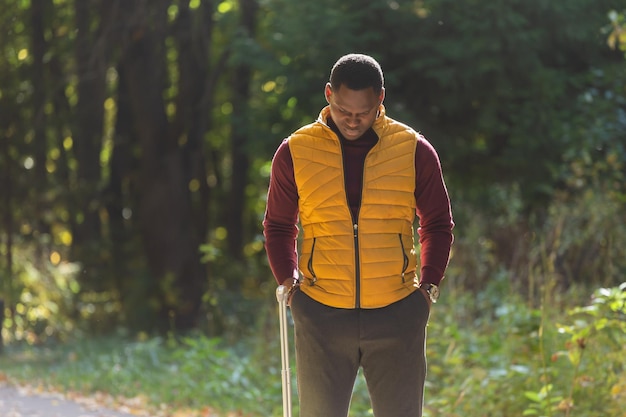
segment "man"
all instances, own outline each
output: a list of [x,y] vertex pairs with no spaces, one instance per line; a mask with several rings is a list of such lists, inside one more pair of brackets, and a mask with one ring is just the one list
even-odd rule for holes
[[[449,199],[437,154],[428,141],[409,127],[386,116],[384,104],[385,93],[383,73],[378,63],[370,55],[350,54],[340,58],[333,67],[324,91],[328,103],[315,122],[299,129],[281,143],[273,159],[264,225],[268,259],[277,283],[289,288],[289,302],[295,326],[296,363],[300,417],[346,417],[358,368],[362,367],[375,417],[421,417],[426,370],[425,349],[426,328],[431,305],[438,298],[438,287],[448,263],[451,244],[453,223]],[[416,214],[419,218],[420,272],[418,277],[413,225]],[[299,255],[297,246],[298,222],[303,232]]]

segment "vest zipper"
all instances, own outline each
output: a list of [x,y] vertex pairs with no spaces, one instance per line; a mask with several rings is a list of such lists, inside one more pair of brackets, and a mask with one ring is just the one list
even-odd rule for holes
[[359,255],[358,232],[358,224],[354,223],[353,227],[354,235],[355,259],[355,276],[356,280],[355,287],[355,297],[356,295],[355,304],[355,308],[360,308],[360,262]]
[[[357,210],[356,219],[353,215],[353,224],[355,256],[355,308],[360,308],[360,292],[361,288],[360,265],[360,260],[358,238],[358,223],[359,213],[363,197],[363,179],[365,172],[366,161],[371,151],[378,143],[378,140],[367,153],[363,162],[361,182],[361,199],[359,202],[359,207]],[[347,195],[347,185],[345,182],[345,165],[343,160],[344,152],[344,146],[338,134],[335,133],[339,142],[342,156],[342,169],[344,177],[344,191],[346,199],[346,203],[349,211],[351,212],[350,207],[350,202]]]

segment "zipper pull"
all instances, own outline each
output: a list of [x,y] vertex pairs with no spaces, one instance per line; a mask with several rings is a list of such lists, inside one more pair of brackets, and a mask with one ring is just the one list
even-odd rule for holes
[[358,234],[358,224],[355,223],[353,226],[354,233],[354,237],[356,238]]

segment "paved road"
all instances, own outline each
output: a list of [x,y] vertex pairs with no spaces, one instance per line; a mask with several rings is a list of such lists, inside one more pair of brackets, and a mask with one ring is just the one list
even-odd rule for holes
[[106,409],[96,404],[91,404],[87,401],[79,403],[65,399],[60,394],[35,394],[28,392],[24,389],[16,387],[0,382],[0,416],[3,417],[137,417],[130,414],[128,414]]

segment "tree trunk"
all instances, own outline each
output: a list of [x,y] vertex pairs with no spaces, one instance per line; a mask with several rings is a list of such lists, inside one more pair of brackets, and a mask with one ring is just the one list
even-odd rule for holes
[[137,274],[137,262],[130,262],[141,258],[140,243],[137,239],[138,234],[135,225],[136,211],[136,199],[130,186],[137,162],[133,152],[137,145],[135,136],[132,131],[132,116],[130,108],[128,86],[125,73],[120,65],[117,70],[118,75],[117,96],[117,114],[113,147],[110,162],[110,172],[108,184],[104,192],[104,201],[108,216],[108,229],[111,248],[112,261],[110,268],[112,275],[112,287],[118,295],[124,314],[125,324],[134,331],[144,330],[155,325],[154,316],[155,312],[150,305],[150,300],[156,296],[158,290],[157,283],[144,274]]
[[5,131],[5,135],[0,139],[1,147],[0,161],[4,163],[2,177],[2,193],[3,211],[2,226],[6,235],[4,252],[5,256],[5,266],[2,276],[0,291],[0,353],[4,345],[4,341],[2,337],[2,331],[4,320],[5,307],[9,308],[11,312],[12,325],[11,332],[15,329],[14,305],[13,264],[13,203],[12,188],[13,190],[12,165],[12,160],[9,148],[9,144],[13,136],[10,132],[14,131],[9,120],[3,118],[10,112],[5,112],[4,106],[0,97],[0,123],[4,126],[8,127]]
[[100,29],[92,30],[93,22],[98,21],[98,29],[102,26],[100,16],[94,17],[93,8],[100,3],[95,1],[75,0],[74,5],[77,31],[75,52],[78,82],[77,90],[78,100],[75,110],[74,145],[77,162],[76,213],[80,213],[74,234],[72,247],[75,258],[83,264],[82,284],[90,290],[103,290],[104,280],[97,276],[101,266],[99,262],[101,238],[101,224],[98,211],[100,205],[99,189],[101,176],[100,165],[100,153],[102,148],[105,90],[106,59],[105,42],[100,42]]
[[215,11],[208,5],[204,3],[195,20],[187,4],[180,4],[177,23],[172,30],[177,42],[179,77],[176,120],[174,126],[174,134],[179,138],[183,138],[181,148],[185,171],[184,176],[191,192],[193,214],[191,219],[195,231],[194,238],[198,246],[206,240],[208,228],[208,205],[210,198],[210,190],[206,180],[207,174],[205,152],[203,144],[204,134],[210,127],[210,96],[215,92],[206,90],[206,80],[211,78],[209,72],[209,55],[211,51],[212,21],[211,14]]
[[141,148],[138,183],[138,218],[144,247],[149,268],[158,289],[157,301],[159,305],[158,326],[161,330],[189,330],[195,326],[202,299],[205,277],[205,272],[200,262],[196,232],[193,225],[189,185],[186,181],[186,168],[178,137],[174,136],[166,114],[163,93],[166,77],[166,62],[165,45],[168,1],[161,0],[148,3],[144,0],[130,5],[128,14],[132,20],[130,39],[122,58],[123,70],[127,77],[126,85],[129,92],[129,102],[132,113],[134,130]]
[[[252,75],[252,69],[249,62],[241,61],[235,69],[233,79],[233,117],[231,145],[232,149],[232,178],[229,202],[227,208],[228,212],[227,221],[229,255],[234,259],[243,260],[243,246],[245,240],[243,222],[243,216],[246,201],[245,188],[248,183],[249,168],[250,164],[247,147],[250,134],[249,108],[250,86]],[[257,0],[240,0],[241,22],[241,35],[254,40],[256,29],[256,13],[258,9]]]
[[[36,235],[42,236],[50,233],[49,227],[44,220],[46,211],[50,209],[45,199],[48,181],[46,167],[46,162],[48,145],[46,135],[46,129],[47,119],[45,111],[46,99],[46,86],[44,68],[44,58],[47,48],[44,32],[45,28],[44,20],[46,0],[32,0],[30,8],[31,28],[32,33],[31,40],[33,59],[32,73],[31,78],[33,86],[32,101],[34,115],[33,122],[33,153],[35,161],[34,172],[33,191],[35,218],[33,222]],[[35,263],[40,264],[47,256],[47,251],[42,246],[44,239],[38,239],[36,246]]]

